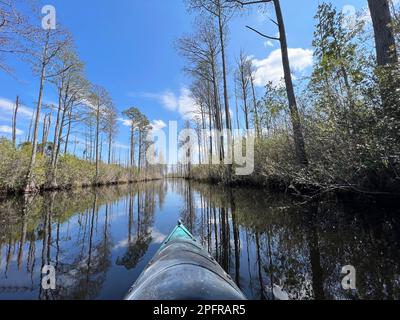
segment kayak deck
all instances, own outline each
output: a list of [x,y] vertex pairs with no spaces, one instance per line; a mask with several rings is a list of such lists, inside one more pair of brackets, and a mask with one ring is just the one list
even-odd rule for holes
[[128,293],[126,300],[244,300],[245,298],[243,294],[230,277],[222,268],[181,223],[179,223],[172,233],[164,242],[154,257]]

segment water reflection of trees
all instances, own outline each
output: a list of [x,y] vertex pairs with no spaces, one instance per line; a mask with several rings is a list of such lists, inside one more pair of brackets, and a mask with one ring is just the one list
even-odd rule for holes
[[[191,231],[202,240],[204,245],[251,299],[273,299],[271,292],[274,284],[282,286],[292,299],[348,299],[357,298],[400,299],[400,229],[398,209],[383,209],[376,205],[365,208],[334,200],[299,206],[283,196],[271,195],[266,192],[248,189],[231,189],[215,186],[173,180],[167,184],[163,182],[49,194],[32,198],[15,197],[0,202],[0,295],[20,293],[33,298],[48,299],[89,299],[101,297],[108,271],[116,265],[126,270],[137,268],[152,243],[152,230],[155,223],[155,212],[163,206],[167,194],[179,194],[181,198],[181,218]],[[58,277],[57,291],[39,291],[41,266],[49,263],[56,267]],[[341,267],[348,264],[354,265],[357,270],[357,292],[344,292],[341,287]],[[113,238],[114,220],[122,213],[124,221],[118,228],[122,227],[127,239],[120,248]],[[119,248],[115,256],[112,251]]]
[[[152,184],[148,185],[138,185],[138,189],[133,189],[128,200],[127,211],[129,212],[128,235],[128,243],[126,252],[122,257],[118,257],[116,264],[124,266],[128,270],[135,268],[147,251],[152,241],[152,227],[154,224],[154,215],[157,208],[157,204],[162,207],[165,197],[164,190],[164,185],[160,183],[156,185]],[[136,228],[135,236],[132,235],[133,229]],[[135,212],[135,200],[136,202],[136,215]],[[136,224],[134,221],[136,217]]]
[[[119,260],[127,268],[134,267],[146,251],[151,240],[151,230],[157,205],[162,206],[165,198],[165,184],[155,182],[148,186],[138,185],[124,186],[91,190],[90,189],[64,193],[47,194],[33,198],[12,198],[0,202],[0,219],[2,227],[0,231],[0,294],[11,290],[18,293],[26,292],[37,293],[36,299],[93,299],[98,297],[104,285],[108,271],[115,261],[112,261],[112,250],[114,245],[111,230],[113,216],[117,214],[121,199],[128,203],[135,201],[136,211],[135,218],[131,220],[134,214],[133,207],[129,213],[129,236],[132,240],[125,255]],[[55,265],[57,277],[57,289],[53,291],[42,290],[40,285],[41,281],[40,271],[43,265]],[[17,268],[19,274],[30,278],[31,285],[21,285],[19,279],[8,278],[10,268]]]
[[[193,231],[202,239],[203,243],[214,255],[218,261],[232,276],[248,296],[258,299],[273,299],[272,290],[274,284],[282,286],[293,299],[351,299],[355,298],[396,299],[400,298],[399,268],[399,220],[393,212],[389,213],[376,207],[357,207],[334,200],[299,206],[283,196],[271,195],[265,192],[255,190],[233,189],[192,183],[183,185],[181,192],[185,200],[193,202],[182,210],[183,219],[196,226]],[[341,268],[349,263],[356,267],[358,275],[357,292],[345,292],[341,286]]]

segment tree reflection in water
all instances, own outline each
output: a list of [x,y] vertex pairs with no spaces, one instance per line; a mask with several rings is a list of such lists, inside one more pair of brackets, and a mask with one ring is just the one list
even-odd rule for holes
[[[193,213],[186,210],[182,213],[184,221],[188,221],[197,226],[196,232],[221,265],[227,270],[249,297],[256,299],[274,299],[272,292],[274,284],[283,287],[292,299],[399,299],[400,292],[399,208],[389,208],[385,209],[369,205],[359,206],[334,199],[329,199],[316,203],[300,206],[285,196],[268,194],[267,192],[240,188],[233,189],[194,183],[185,183],[182,192],[186,200],[196,203],[196,222],[193,222]],[[344,291],[341,286],[341,268],[348,264],[354,265],[358,271],[357,291],[353,292]]]
[[134,219],[134,195],[131,194],[129,201],[129,228],[128,247],[126,252],[122,258],[118,258],[116,262],[117,265],[121,265],[129,270],[135,268],[147,251],[152,241],[152,227],[154,223],[155,205],[156,201],[155,200],[156,195],[153,189],[145,188],[144,192],[138,189],[136,202],[137,204],[137,215],[136,236],[132,239],[132,226]]
[[[273,299],[274,284],[282,287],[292,299],[400,299],[400,235],[399,208],[381,208],[377,205],[359,206],[334,199],[306,205],[299,205],[285,196],[247,188],[227,188],[178,180],[172,180],[132,185],[47,194],[34,197],[15,197],[0,201],[0,299],[121,299],[157,250],[163,238],[168,235],[179,218],[198,237],[250,299]],[[341,268],[349,263],[357,268],[357,291],[345,292],[341,286]],[[55,267],[57,276],[57,289],[53,291],[41,290],[41,267],[50,264]]]

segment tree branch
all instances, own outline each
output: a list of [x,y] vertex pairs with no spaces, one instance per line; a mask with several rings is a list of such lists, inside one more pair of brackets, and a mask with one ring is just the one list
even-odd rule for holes
[[278,22],[277,22],[271,18],[269,16],[268,18],[269,20],[275,24],[275,25],[279,27],[279,26]]
[[249,26],[247,26],[245,27],[255,32],[261,36],[268,39],[278,41],[282,40],[279,38],[268,36],[264,34]]
[[259,4],[272,2],[274,0],[266,0],[250,1],[246,2],[238,0],[228,0],[228,2],[234,2],[242,6],[243,7],[247,5],[250,5]]

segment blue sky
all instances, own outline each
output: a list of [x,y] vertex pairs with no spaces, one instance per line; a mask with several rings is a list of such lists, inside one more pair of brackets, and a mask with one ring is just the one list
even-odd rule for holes
[[[190,81],[182,71],[184,62],[174,48],[175,40],[191,31],[193,18],[186,10],[183,0],[84,0],[51,0],[41,3],[55,6],[57,13],[57,21],[67,27],[73,34],[79,56],[86,64],[86,72],[89,80],[108,89],[117,107],[121,111],[131,106],[137,106],[153,121],[167,123],[171,120],[182,120],[182,113],[191,102],[187,91]],[[258,67],[258,91],[262,94],[262,85],[268,80],[279,78],[281,65],[277,44],[266,43],[263,39],[245,28],[247,24],[252,26],[267,34],[276,35],[276,27],[266,19],[266,14],[255,7],[231,21],[227,53],[231,80],[236,59],[242,47],[251,56]],[[292,67],[295,74],[304,74],[310,70],[312,50],[311,44],[315,21],[313,20],[319,0],[282,0],[282,7],[286,21],[288,41],[293,61]],[[0,72],[0,135],[9,136],[7,132],[11,122],[10,109],[6,102],[15,100],[16,95],[20,96],[27,110],[21,110],[19,129],[20,139],[24,139],[28,131],[29,113],[37,99],[38,79],[33,76],[30,67],[19,59],[11,57],[7,60],[14,69],[15,78]],[[341,9],[345,6],[351,5],[358,9],[367,6],[367,0],[335,0],[331,2]],[[121,124],[120,133],[117,139],[121,145],[128,145],[128,128]],[[56,101],[54,88],[48,84],[45,90],[45,101]],[[234,84],[230,83],[232,95]],[[272,10],[267,10],[268,15],[272,15]]]

